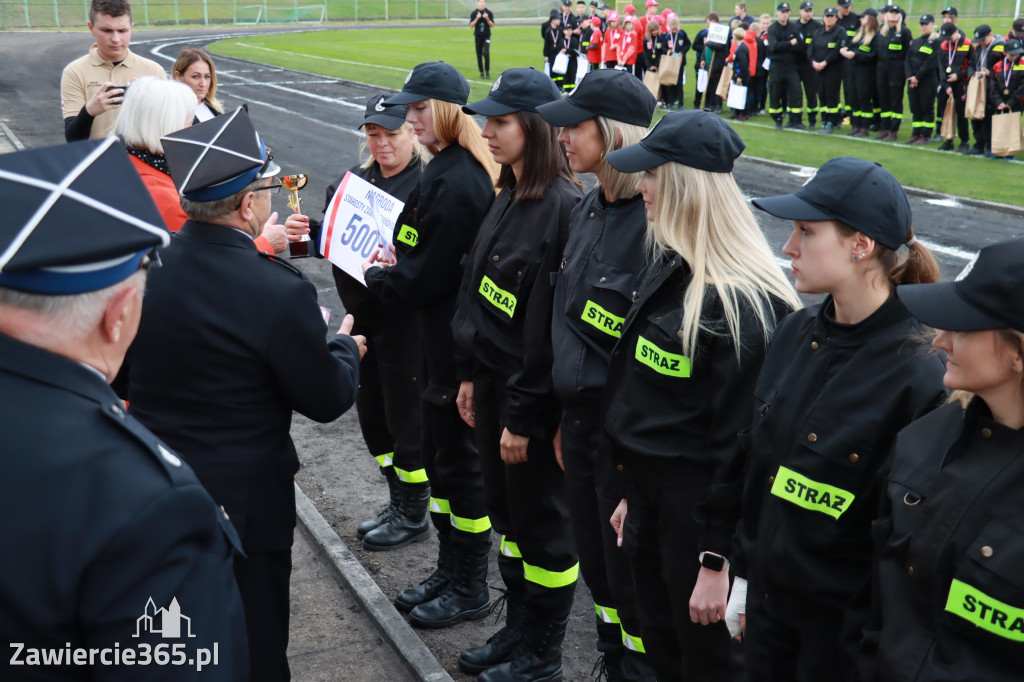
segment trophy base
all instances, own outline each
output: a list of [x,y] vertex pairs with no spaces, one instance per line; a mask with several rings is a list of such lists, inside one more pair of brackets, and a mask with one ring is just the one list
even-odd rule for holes
[[306,238],[300,241],[289,241],[289,259],[308,258],[312,256],[311,247],[312,241],[307,235]]

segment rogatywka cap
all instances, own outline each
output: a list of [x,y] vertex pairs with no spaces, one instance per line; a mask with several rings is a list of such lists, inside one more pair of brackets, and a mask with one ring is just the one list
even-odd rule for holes
[[548,103],[561,100],[561,93],[550,77],[530,67],[507,69],[495,80],[486,98],[462,107],[467,113],[485,116],[500,116],[520,111],[536,112],[538,106]]
[[611,166],[620,172],[629,173],[644,171],[671,162],[714,173],[727,173],[732,171],[735,159],[742,155],[745,145],[739,135],[720,117],[708,111],[694,110],[667,113],[639,143],[609,153],[606,157]]

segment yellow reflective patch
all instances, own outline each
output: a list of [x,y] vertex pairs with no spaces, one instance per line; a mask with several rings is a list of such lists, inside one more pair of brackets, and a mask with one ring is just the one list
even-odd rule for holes
[[452,527],[467,533],[475,534],[490,531],[492,526],[488,516],[477,519],[465,517],[460,517],[453,514],[450,517],[450,522]]
[[450,504],[448,500],[440,498],[430,497],[429,509],[431,513],[436,513],[450,515]]
[[946,611],[966,620],[972,624],[993,634],[1017,642],[1024,642],[1024,609],[1012,606],[991,597],[964,582],[954,579],[952,582],[945,607]]
[[502,535],[500,546],[500,553],[507,557],[518,558],[522,559],[522,555],[518,547],[517,543],[507,540],[507,536]]
[[688,378],[690,374],[690,359],[684,355],[668,352],[663,350],[640,335],[637,341],[635,352],[635,359],[662,374],[667,376],[679,378]]
[[872,50],[871,49],[870,45],[859,45],[858,49],[865,52],[869,52]]
[[624,324],[624,317],[617,316],[592,301],[588,300],[581,315],[581,319],[604,333],[616,338],[620,338],[622,328]]
[[406,483],[421,483],[428,482],[428,478],[425,469],[413,470],[405,470],[401,469],[396,466],[394,470],[400,480]]
[[603,623],[619,623],[621,622],[617,612],[617,609],[600,605],[595,602],[595,610],[598,617]]
[[832,49],[830,48],[835,48],[837,45],[837,43],[833,42],[831,42],[827,44],[827,48]]
[[837,487],[817,482],[785,467],[780,466],[771,490],[771,494],[802,508],[823,513],[837,519],[849,508],[855,498],[854,494]]
[[416,245],[418,242],[418,231],[409,225],[402,225],[400,228],[396,237],[397,241],[404,243],[411,247]]
[[933,48],[927,46],[924,46],[920,47],[919,51],[924,54],[932,54],[933,52]]
[[524,561],[523,563],[524,571],[524,576],[527,581],[549,588],[554,589],[574,584],[578,580],[579,568],[578,563],[569,569],[562,571],[551,571],[537,566],[531,565]]
[[478,292],[482,296],[490,303],[503,312],[507,314],[511,319],[514,315],[517,304],[517,300],[515,296],[509,292],[497,286],[486,274],[482,279]]
[[641,637],[630,635],[620,624],[620,628],[622,633],[622,641],[624,646],[628,649],[641,653],[646,653],[644,645]]
[[887,46],[889,50],[901,51],[902,49],[902,44],[900,44],[896,43],[896,44],[891,43]]

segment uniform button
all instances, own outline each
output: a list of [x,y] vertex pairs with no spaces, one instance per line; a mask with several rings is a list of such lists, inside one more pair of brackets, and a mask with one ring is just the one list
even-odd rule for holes
[[498,255],[494,255],[492,258],[492,261],[496,262],[499,260],[499,256]]
[[581,424],[580,420],[574,420],[573,422],[573,426],[575,427],[579,427]]
[[815,443],[816,442],[818,438],[816,434],[812,433],[811,433],[807,436],[807,440],[811,443]]
[[416,382],[417,381],[417,377],[413,376],[411,379],[412,382]]
[[516,275],[520,278],[522,277],[522,271],[517,271]]
[[769,406],[766,405],[761,409],[760,414],[762,417],[767,415],[769,411]]
[[810,345],[811,350],[817,350],[819,346],[819,345],[816,341],[812,341]]
[[620,355],[620,351],[614,351],[613,354],[614,357],[619,357]]
[[616,470],[620,472],[623,471],[623,465],[620,464],[616,466]]
[[853,453],[849,455],[849,461],[853,463],[855,463],[859,461],[859,456],[857,453]]
[[988,428],[983,428],[981,431],[981,436],[983,439],[987,439],[991,438],[992,433],[990,429]]
[[774,483],[775,479],[774,475],[770,475],[768,478],[768,481],[771,486]]
[[223,505],[222,504],[219,508],[221,512],[224,519],[226,520],[230,520],[230,518]]
[[638,293],[637,291],[633,291],[632,294],[632,298],[633,302],[636,302],[638,299]]
[[657,315],[655,319],[658,320],[660,320],[664,317],[661,315]]
[[602,283],[606,282],[606,277],[601,277],[599,281]]
[[678,330],[680,331],[677,331],[676,336],[681,339],[682,339],[684,335],[682,330]]
[[446,395],[442,395],[441,398],[442,400],[446,400],[447,399],[447,395],[445,394]]
[[994,552],[992,547],[987,545],[980,548],[980,553],[984,558],[988,558],[992,557]]
[[912,577],[914,573],[914,569],[912,565],[907,567],[907,572],[908,576]]
[[596,213],[592,212],[589,214],[589,218],[591,219],[595,218],[595,214]]
[[124,417],[124,412],[119,406],[115,405],[110,405],[110,412],[116,416],[122,418]]
[[161,444],[158,444],[158,450],[163,459],[174,467],[181,467],[182,463],[181,459],[171,452]]

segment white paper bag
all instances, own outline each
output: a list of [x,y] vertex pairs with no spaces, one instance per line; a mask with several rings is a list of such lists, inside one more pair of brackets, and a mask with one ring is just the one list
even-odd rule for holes
[[546,76],[550,77],[551,75],[551,63],[546,61],[544,64],[544,72]]
[[697,91],[701,93],[706,92],[708,84],[709,75],[706,69],[698,69]]
[[727,106],[732,109],[743,110],[746,108],[748,86],[744,86],[732,83],[729,88],[727,100]]
[[770,70],[771,59],[766,57],[763,62],[762,65],[765,70]]
[[582,80],[585,75],[589,72],[590,68],[590,63],[583,61],[578,62],[575,84],[578,86]]
[[554,62],[551,68],[552,73],[560,75],[564,75],[568,71],[569,57],[567,53],[560,52],[560,53],[556,55]]

